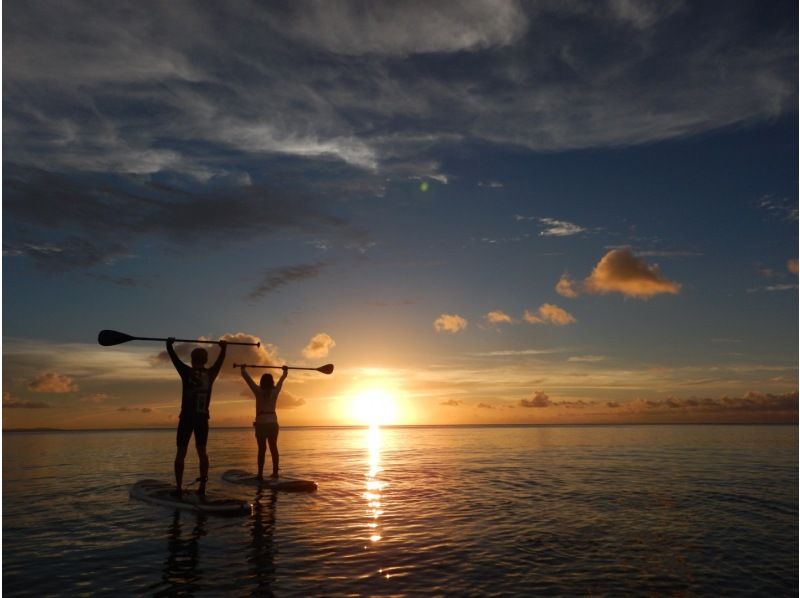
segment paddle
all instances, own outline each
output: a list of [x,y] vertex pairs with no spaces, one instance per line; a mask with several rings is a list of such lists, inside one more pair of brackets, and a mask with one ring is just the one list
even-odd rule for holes
[[[303,367],[287,366],[287,369],[304,370],[313,370],[328,375],[332,373],[334,369],[334,364],[327,364],[316,368],[308,367]],[[260,365],[238,364],[234,363],[233,367],[265,368],[282,369],[282,366]]]
[[[98,343],[103,346],[112,346],[128,342],[134,340],[159,341],[167,341],[167,338],[139,337],[130,335],[112,330],[101,330],[98,335]],[[217,344],[221,341],[190,339],[175,339],[176,342],[193,343]],[[260,342],[255,343],[251,342],[227,342],[228,345],[243,345],[260,347]]]

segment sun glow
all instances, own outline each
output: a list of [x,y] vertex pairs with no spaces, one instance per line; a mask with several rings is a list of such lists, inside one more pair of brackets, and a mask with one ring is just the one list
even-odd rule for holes
[[375,387],[370,387],[358,391],[351,405],[351,415],[353,419],[362,424],[372,426],[392,424],[396,421],[398,413],[396,400],[392,393],[384,389]]

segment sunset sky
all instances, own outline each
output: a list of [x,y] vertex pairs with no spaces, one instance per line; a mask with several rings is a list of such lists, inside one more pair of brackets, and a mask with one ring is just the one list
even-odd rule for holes
[[5,3],[3,54],[3,428],[165,427],[175,425],[180,405],[180,381],[159,343],[138,342],[104,348],[95,339],[105,327],[147,337],[259,339],[262,350],[232,349],[211,401],[212,426],[250,425],[254,414],[252,397],[231,363],[245,359],[305,366],[335,363],[334,375],[291,373],[278,405],[281,425],[669,422],[797,422],[798,409],[798,2],[603,1],[303,2]]

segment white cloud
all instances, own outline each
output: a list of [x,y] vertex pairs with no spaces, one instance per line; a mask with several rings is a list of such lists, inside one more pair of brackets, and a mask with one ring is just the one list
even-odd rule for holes
[[457,3],[429,0],[425,2],[393,2],[363,3],[344,0],[337,2],[296,2],[293,17],[288,24],[288,33],[304,42],[336,53],[349,55],[372,54],[404,56],[417,53],[452,52],[507,45],[517,40],[526,31],[528,19],[516,0],[464,0]]
[[539,223],[543,225],[543,229],[539,234],[542,236],[559,236],[559,237],[576,235],[586,231],[587,229],[576,224],[570,222],[558,220],[551,218],[538,218]]

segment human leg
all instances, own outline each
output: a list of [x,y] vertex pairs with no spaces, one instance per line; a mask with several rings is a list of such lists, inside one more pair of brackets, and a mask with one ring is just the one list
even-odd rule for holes
[[267,439],[271,455],[273,469],[271,477],[276,478],[278,477],[279,465],[279,454],[277,444],[278,435],[279,431],[279,427],[277,423],[273,424],[269,424]]
[[267,436],[263,425],[256,424],[256,438],[258,449],[258,479],[263,479],[263,471],[267,441]]
[[182,494],[182,482],[185,458],[187,451],[189,441],[193,430],[188,421],[180,418],[176,436],[176,443],[177,447],[174,465],[174,472],[176,484],[176,494],[180,500]]
[[207,479],[208,481],[209,460],[206,448],[207,444],[208,428],[208,420],[204,419],[195,424],[195,440],[199,463],[200,472],[198,494],[202,496],[205,494]]

